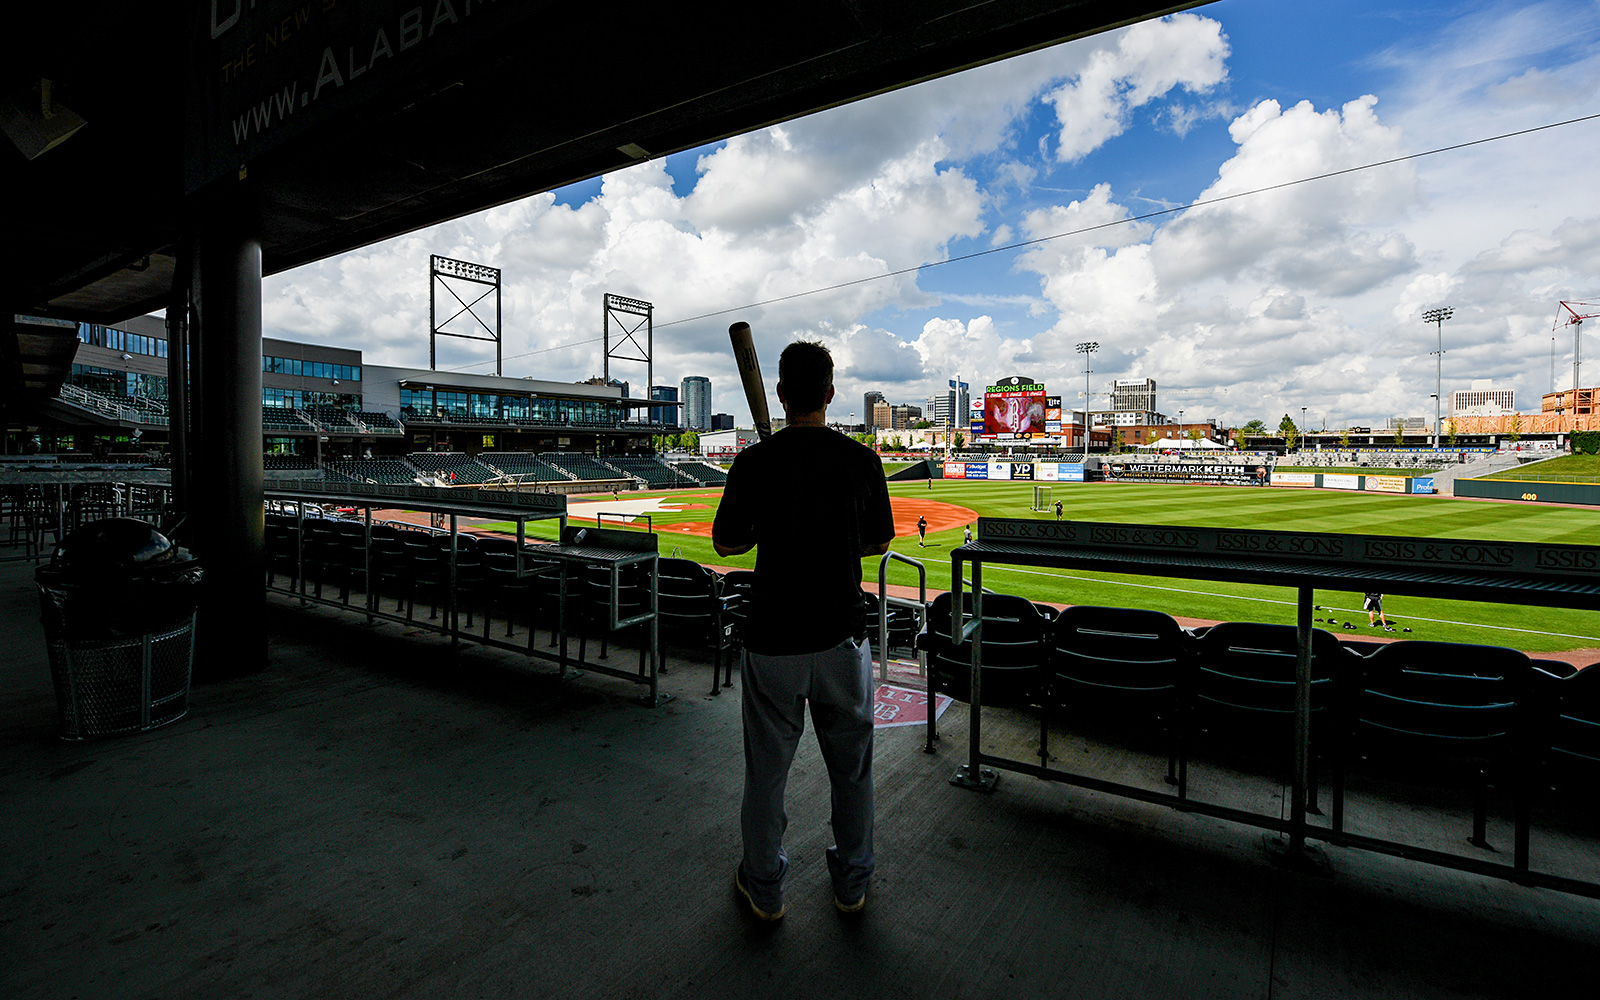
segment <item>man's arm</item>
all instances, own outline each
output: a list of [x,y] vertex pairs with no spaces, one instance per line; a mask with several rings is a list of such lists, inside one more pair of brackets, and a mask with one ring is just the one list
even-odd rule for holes
[[736,459],[735,463],[729,470],[722,498],[713,522],[712,537],[714,549],[719,556],[733,556],[749,552],[756,544],[746,507],[743,470],[740,460]]
[[[863,558],[885,554],[889,550],[892,540],[876,544],[870,544],[863,546],[861,554]],[[724,553],[727,554],[738,554],[736,553]]]

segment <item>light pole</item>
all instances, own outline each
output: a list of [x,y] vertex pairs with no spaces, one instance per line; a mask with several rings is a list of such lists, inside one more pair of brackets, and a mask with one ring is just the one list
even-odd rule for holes
[[1307,450],[1305,449],[1306,437],[1306,418],[1307,406],[1302,406],[1302,421],[1300,427],[1302,451]]
[[1436,403],[1436,416],[1433,432],[1433,449],[1439,449],[1441,395],[1442,391],[1442,356],[1444,352],[1442,345],[1442,323],[1453,315],[1453,309],[1449,307],[1429,309],[1423,313],[1424,323],[1435,323],[1438,333],[1438,350],[1434,353],[1436,357],[1436,392],[1434,396]]
[[1085,358],[1085,394],[1084,417],[1083,454],[1088,455],[1090,444],[1090,407],[1092,397],[1090,393],[1090,381],[1089,377],[1092,372],[1090,365],[1092,354],[1098,350],[1100,345],[1096,342],[1083,342],[1076,345],[1076,351],[1083,354]]
[[1184,409],[1180,408],[1179,412],[1180,418],[1180,434],[1178,440],[1178,448],[1181,456],[1183,447],[1184,433]]

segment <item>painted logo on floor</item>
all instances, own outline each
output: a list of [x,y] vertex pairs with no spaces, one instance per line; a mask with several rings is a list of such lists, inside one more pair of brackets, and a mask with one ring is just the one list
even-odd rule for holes
[[[888,684],[879,684],[875,697],[875,727],[883,728],[926,724],[929,698],[927,692]],[[935,718],[940,718],[954,699],[944,695],[938,695],[938,703]]]

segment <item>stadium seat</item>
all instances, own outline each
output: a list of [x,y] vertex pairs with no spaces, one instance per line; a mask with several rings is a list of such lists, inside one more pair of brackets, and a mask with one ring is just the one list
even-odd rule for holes
[[1600,773],[1600,671],[1591,666],[1580,670],[1560,661],[1533,660],[1534,682],[1543,709],[1539,731],[1547,734],[1541,739],[1539,750],[1547,766],[1558,780],[1580,772],[1590,775]]
[[[724,652],[733,648],[732,624],[720,577],[710,569],[692,561],[673,558],[663,558],[658,561],[659,586],[658,595],[658,612],[662,634],[691,640],[697,650],[710,649],[713,653],[713,681],[710,694],[719,695]],[[732,665],[730,658],[727,667],[727,677],[723,684],[731,687]]]
[[1191,661],[1191,638],[1171,616],[1156,611],[1082,605],[1067,607],[1050,626],[1051,657],[1041,722],[1041,758],[1048,761],[1048,734],[1051,715],[1058,710],[1079,725],[1100,728],[1109,724],[1115,737],[1141,733],[1152,727],[1163,733],[1168,755],[1167,782],[1178,786],[1180,798],[1186,795],[1186,763],[1183,750],[1184,723],[1182,694],[1186,670]]
[[[1208,744],[1227,746],[1254,755],[1262,754],[1287,777],[1292,771],[1298,650],[1297,627],[1289,625],[1225,622],[1205,630],[1194,642],[1195,664],[1189,675],[1188,700],[1191,713],[1185,740],[1186,750],[1194,749],[1203,733]],[[1334,634],[1321,629],[1312,629],[1311,742],[1314,760],[1319,755],[1338,760],[1348,729],[1347,704],[1359,679],[1362,658],[1344,649]],[[1307,791],[1309,811],[1318,812],[1317,773],[1313,766]]]
[[[586,565],[578,568],[576,575],[576,606],[580,640],[578,660],[581,664],[585,659],[589,632],[596,632],[600,639],[599,659],[607,659],[610,631],[610,571],[606,566]],[[617,592],[617,614],[619,619],[633,618],[642,613],[648,602],[649,583],[646,569],[638,564],[631,564],[620,568]],[[639,673],[644,674],[648,643],[641,640],[639,655]]]
[[[1036,703],[1042,693],[1044,669],[1049,657],[1045,621],[1034,604],[1023,597],[1001,594],[984,594],[980,660],[983,704],[995,706],[1023,706]],[[937,689],[960,701],[971,701],[971,663],[968,648],[954,644],[949,633],[952,599],[948,592],[938,595],[930,606],[926,626],[917,639],[917,648],[928,653],[930,700]],[[971,612],[972,594],[963,594],[965,610]]]
[[[1510,780],[1518,814],[1518,866],[1525,866],[1528,745],[1534,708],[1531,701],[1532,665],[1525,653],[1502,647],[1403,639],[1385,646],[1367,659],[1366,678],[1356,706],[1351,752],[1342,758],[1346,767],[1360,760],[1383,763],[1386,776],[1404,775],[1415,763],[1427,765],[1421,779],[1430,785],[1445,769],[1467,770],[1475,784],[1472,843],[1486,848],[1487,792],[1490,771]],[[1343,829],[1342,780],[1336,786],[1334,830]]]

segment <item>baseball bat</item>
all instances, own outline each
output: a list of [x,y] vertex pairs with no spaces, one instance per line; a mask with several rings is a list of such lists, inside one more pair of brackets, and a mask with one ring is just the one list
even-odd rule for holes
[[744,322],[736,322],[730,326],[729,333],[734,355],[756,431],[761,439],[769,438],[772,432],[767,399],[749,324]]

